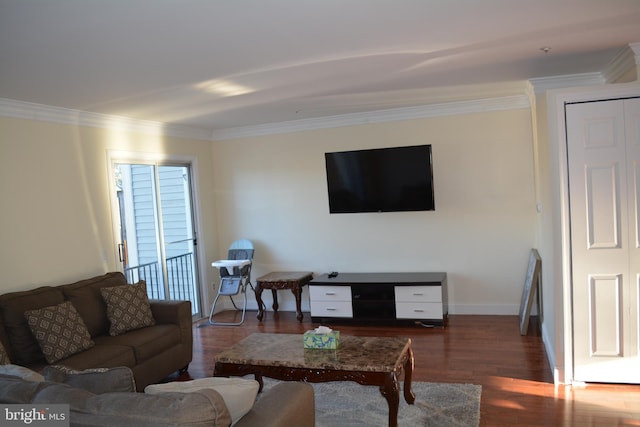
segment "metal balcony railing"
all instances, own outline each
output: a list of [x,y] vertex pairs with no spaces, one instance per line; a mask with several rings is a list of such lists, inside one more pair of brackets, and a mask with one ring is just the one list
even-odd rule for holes
[[145,281],[147,288],[147,292],[150,299],[189,300],[192,302],[192,308],[197,307],[196,293],[194,276],[195,272],[193,257],[193,253],[189,252],[178,256],[167,258],[168,298],[165,298],[165,289],[162,275],[160,269],[160,265],[158,261],[125,268],[124,274],[129,283],[136,283],[141,280]]

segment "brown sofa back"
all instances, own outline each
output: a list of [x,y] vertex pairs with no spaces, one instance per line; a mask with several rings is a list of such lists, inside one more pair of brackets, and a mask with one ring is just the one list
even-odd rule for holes
[[44,359],[40,346],[31,332],[24,314],[28,310],[37,309],[62,303],[65,299],[61,290],[56,288],[47,286],[25,291],[8,293],[0,296],[0,310],[9,346],[6,349],[12,362],[21,365],[26,365]]
[[84,321],[92,337],[108,333],[109,323],[106,312],[106,306],[100,294],[99,288],[126,284],[126,280],[122,272],[111,272],[104,275],[66,285],[54,287],[48,286],[26,291],[21,291],[0,295],[0,326],[4,326],[4,331],[0,336],[12,362],[21,365],[29,365],[44,359],[40,346],[31,331],[24,315],[25,311],[41,308],[62,303],[66,300],[70,300]]
[[66,299],[72,303],[84,321],[91,336],[94,337],[107,334],[109,329],[109,321],[107,315],[107,307],[100,293],[100,288],[107,287],[118,286],[127,284],[125,277],[121,272],[111,272],[104,275],[84,280],[71,284],[60,286],[58,287],[63,293]]

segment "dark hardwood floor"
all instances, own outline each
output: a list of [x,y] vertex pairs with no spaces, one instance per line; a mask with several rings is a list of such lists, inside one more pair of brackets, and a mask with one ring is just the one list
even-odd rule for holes
[[[480,426],[640,426],[640,386],[628,385],[588,384],[582,387],[555,386],[536,322],[532,319],[527,336],[520,336],[518,316],[471,316],[455,315],[449,317],[445,328],[375,326],[329,325],[343,334],[367,336],[404,336],[412,339],[415,358],[413,381],[470,383],[482,385]],[[293,312],[266,313],[266,319],[261,322],[257,321],[255,312],[248,312],[242,326],[202,326],[208,323],[206,319],[194,324],[194,358],[187,373],[174,379],[183,380],[212,376],[215,354],[244,338],[254,332],[299,333],[315,328],[307,312],[302,323],[297,321]],[[227,311],[216,315],[218,321],[240,320],[239,312]]]

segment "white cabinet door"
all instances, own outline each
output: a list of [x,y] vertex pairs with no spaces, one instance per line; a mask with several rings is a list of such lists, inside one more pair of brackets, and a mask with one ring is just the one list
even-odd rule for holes
[[435,302],[442,303],[442,290],[441,286],[395,286],[394,288],[395,298],[396,302]]
[[314,286],[309,286],[310,298],[313,301],[342,301],[351,302],[352,299],[350,286],[334,286],[312,285]]
[[640,365],[638,329],[638,291],[640,276],[640,237],[638,227],[640,179],[640,99],[631,99],[571,104],[566,106],[570,212],[571,218],[571,246],[574,360],[574,381],[591,382],[640,383]]
[[310,313],[312,317],[330,317],[353,318],[353,310],[351,302],[345,301],[312,301],[310,303]]
[[400,302],[396,301],[395,305],[396,309],[396,319],[443,319],[443,308],[442,303],[426,302]]
[[353,317],[352,299],[350,286],[335,286],[314,285],[309,286],[310,298],[310,312],[312,317],[338,317],[349,318]]

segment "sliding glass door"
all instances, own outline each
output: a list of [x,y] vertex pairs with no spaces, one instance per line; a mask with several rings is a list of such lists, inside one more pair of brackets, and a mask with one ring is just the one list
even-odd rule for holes
[[198,316],[200,311],[198,277],[198,265],[196,257],[196,248],[197,242],[192,200],[191,169],[190,164],[148,164],[114,163],[113,167],[118,208],[118,218],[114,218],[120,231],[119,259],[123,264],[123,270],[129,282],[134,283],[142,279],[146,282],[149,297],[153,299],[178,300],[191,300],[193,315]]

